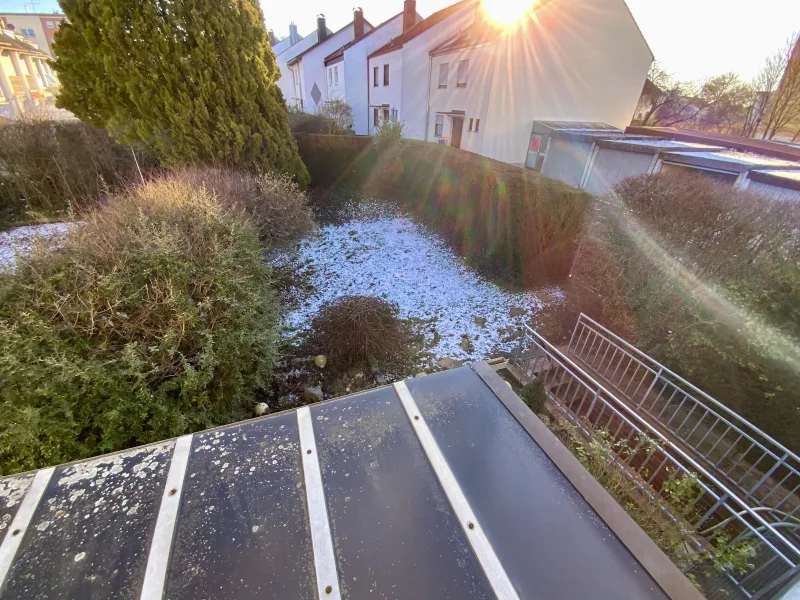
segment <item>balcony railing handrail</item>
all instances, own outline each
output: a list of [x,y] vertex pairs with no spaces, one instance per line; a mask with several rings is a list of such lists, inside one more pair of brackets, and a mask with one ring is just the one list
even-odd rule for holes
[[726,496],[731,501],[740,506],[742,510],[737,512],[746,513],[794,552],[796,559],[792,561],[756,530],[754,533],[788,564],[795,566],[800,558],[800,549],[749,506],[735,493],[691,456],[678,446],[642,417],[626,403],[620,400],[604,386],[527,324],[523,325],[523,329],[534,337],[552,354],[562,362],[562,367],[568,370],[565,364],[576,371],[584,378],[592,383],[598,393],[602,392],[607,400],[611,401],[632,417],[634,421],[640,425],[636,428],[647,432],[648,436],[657,438],[662,441],[661,445],[678,455],[718,489],[723,493],[720,494],[713,493],[718,499]]
[[[732,417],[747,429],[751,430],[758,434],[761,438],[779,449],[780,453],[776,453],[762,444],[759,440],[752,440],[776,458],[781,458],[781,453],[787,457],[792,459],[800,465],[800,457],[778,441],[749,421],[693,384],[671,370],[599,323],[584,313],[581,313],[576,325],[575,332],[582,321],[587,321],[615,340],[653,365],[660,371],[669,375],[677,380]],[[735,424],[731,423],[736,430],[744,435],[749,435]],[[657,371],[647,364],[643,365],[656,375]]]

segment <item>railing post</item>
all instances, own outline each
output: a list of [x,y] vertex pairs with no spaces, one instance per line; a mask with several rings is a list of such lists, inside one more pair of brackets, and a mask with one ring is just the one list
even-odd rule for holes
[[572,351],[572,345],[574,338],[579,326],[581,321],[579,315],[579,317],[574,328],[567,348],[568,348],[569,351]]
[[663,372],[663,366],[655,375],[654,379],[642,398],[641,402],[637,406],[637,408],[641,408],[642,405],[654,388],[659,379],[660,379]]

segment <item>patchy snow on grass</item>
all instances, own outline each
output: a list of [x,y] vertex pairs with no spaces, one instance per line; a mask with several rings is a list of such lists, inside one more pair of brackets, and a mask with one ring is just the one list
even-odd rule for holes
[[481,360],[514,348],[513,334],[546,304],[562,302],[564,295],[558,288],[516,293],[507,291],[483,278],[468,267],[441,239],[402,214],[372,204],[362,208],[360,216],[351,222],[323,227],[313,236],[303,242],[297,254],[282,256],[277,263],[300,264],[300,274],[306,278],[312,290],[301,305],[289,311],[285,318],[286,335],[290,336],[306,329],[323,304],[345,295],[368,295],[380,297],[398,305],[401,318],[420,321],[425,334],[427,351],[437,358],[448,357],[464,360]]
[[24,254],[29,252],[33,249],[36,238],[42,238],[47,239],[57,235],[62,235],[67,231],[68,225],[64,223],[52,223],[43,225],[19,227],[0,233],[0,269],[13,269],[16,259],[16,254]]

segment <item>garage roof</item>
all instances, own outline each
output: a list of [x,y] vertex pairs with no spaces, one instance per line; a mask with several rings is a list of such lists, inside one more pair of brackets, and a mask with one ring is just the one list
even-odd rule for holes
[[4,524],[11,521],[0,546],[0,599],[41,597],[190,598],[635,598],[640,599],[701,598],[692,585],[485,362],[351,396],[107,456],[0,480]]

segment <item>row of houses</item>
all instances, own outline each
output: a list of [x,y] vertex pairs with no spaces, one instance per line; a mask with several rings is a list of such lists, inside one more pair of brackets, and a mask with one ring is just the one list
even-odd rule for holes
[[324,16],[319,16],[316,30],[303,38],[292,24],[289,37],[273,46],[282,74],[278,83],[289,107],[313,113],[319,111],[327,100],[344,100],[353,110],[353,131],[358,135],[371,135],[383,120],[395,118],[404,124],[406,137],[447,144],[522,167],[526,162],[534,121],[604,122],[622,128],[629,124],[639,99],[653,56],[624,0],[541,0],[513,25],[499,25],[490,18],[479,0],[462,0],[423,19],[416,11],[416,0],[405,0],[401,12],[374,27],[357,7],[352,22],[334,33],[327,28]]

